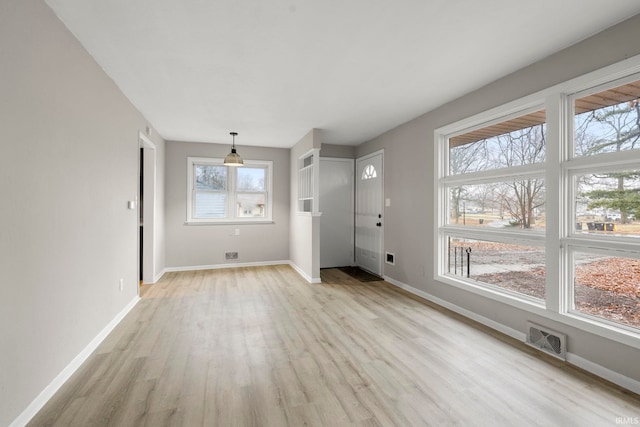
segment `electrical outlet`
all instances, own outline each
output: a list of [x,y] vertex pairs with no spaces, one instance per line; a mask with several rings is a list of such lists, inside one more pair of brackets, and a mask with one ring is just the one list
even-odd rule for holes
[[237,260],[238,258],[238,252],[226,252],[225,255],[225,259],[228,260]]
[[120,278],[119,283],[119,291],[122,292],[123,290],[124,285],[124,281],[123,278]]

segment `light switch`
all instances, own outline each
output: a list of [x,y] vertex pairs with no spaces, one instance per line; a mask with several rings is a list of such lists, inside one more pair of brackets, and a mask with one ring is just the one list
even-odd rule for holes
[[390,198],[386,198],[385,201],[385,207],[390,207],[391,205],[391,203]]

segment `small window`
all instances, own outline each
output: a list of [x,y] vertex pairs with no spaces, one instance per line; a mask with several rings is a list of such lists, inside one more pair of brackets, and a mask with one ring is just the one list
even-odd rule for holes
[[364,180],[372,179],[377,177],[377,172],[374,166],[370,164],[368,166],[367,164],[363,170],[361,179]]
[[187,222],[202,223],[233,222],[271,221],[271,189],[272,161],[257,161],[245,160],[245,167],[228,167],[224,165],[222,159],[208,158],[189,158],[188,159],[188,181]]

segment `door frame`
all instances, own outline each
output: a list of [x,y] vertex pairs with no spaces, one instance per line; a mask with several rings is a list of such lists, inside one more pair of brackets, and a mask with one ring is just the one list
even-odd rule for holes
[[362,156],[355,159],[354,166],[354,235],[354,261],[357,265],[357,238],[356,234],[357,224],[356,222],[357,214],[356,210],[357,206],[358,188],[357,183],[360,178],[358,175],[358,162],[379,155],[381,156],[381,194],[380,203],[381,201],[380,211],[382,215],[382,225],[380,228],[380,244],[379,269],[381,277],[384,277],[384,260],[383,260],[385,251],[384,246],[384,234],[386,215],[384,211],[385,205],[384,166],[384,149],[381,149]]
[[[156,152],[156,145],[143,133],[139,131],[139,148],[138,153],[140,153],[140,149],[144,150],[144,154],[143,159],[144,163],[142,176],[143,189],[138,188],[138,201],[140,201],[140,191],[142,190],[144,195],[143,206],[142,221],[143,229],[142,238],[140,239],[139,227],[137,228],[138,242],[138,248],[137,252],[138,262],[138,266],[142,265],[142,282],[148,284],[155,283],[155,268],[156,264],[155,243],[155,228],[156,194],[157,179],[156,172],[157,167]],[[142,249],[142,262],[140,262],[140,249]],[[140,220],[139,209],[137,219]],[[138,285],[138,295],[140,293]],[[140,158],[137,164],[140,164]]]

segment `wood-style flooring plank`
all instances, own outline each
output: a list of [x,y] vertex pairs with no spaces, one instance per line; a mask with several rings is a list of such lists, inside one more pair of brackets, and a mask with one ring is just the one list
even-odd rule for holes
[[522,425],[581,426],[615,425],[617,417],[640,417],[640,398],[538,352],[514,340],[382,282],[361,283],[338,270],[322,270],[323,284],[308,284],[288,265],[167,273],[159,283],[141,287],[142,299],[81,367],[32,420],[29,426],[277,426],[425,426],[470,425],[503,426]]

